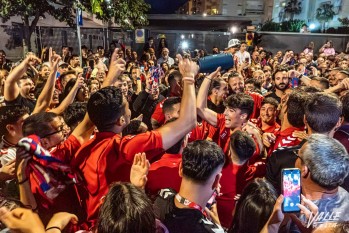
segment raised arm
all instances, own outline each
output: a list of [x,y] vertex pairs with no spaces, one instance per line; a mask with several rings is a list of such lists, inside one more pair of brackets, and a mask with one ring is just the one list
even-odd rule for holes
[[84,78],[80,76],[82,75],[80,73],[78,77],[78,78],[75,84],[69,93],[60,104],[58,107],[51,110],[49,111],[52,112],[53,112],[59,115],[65,111],[70,104],[72,104],[76,96],[77,92],[84,82]]
[[91,135],[93,132],[95,128],[95,126],[90,119],[88,115],[88,113],[87,112],[82,122],[76,127],[72,133],[72,135],[76,137],[76,138],[80,143],[81,145],[90,139]]
[[[35,113],[44,112],[49,106],[54,92],[56,77],[56,73],[58,68],[58,64],[61,59],[61,57],[57,54],[56,54],[50,58],[50,70],[51,68],[50,74],[46,82],[42,91],[39,96],[34,109],[33,114]],[[52,50],[51,47],[50,50]]]
[[184,59],[180,56],[178,56],[179,62],[179,69],[183,77],[183,82],[184,84],[179,117],[176,121],[167,124],[155,130],[161,133],[162,139],[163,149],[167,150],[182,138],[193,129],[196,125],[196,103],[194,82],[194,78],[198,71],[198,65],[194,62],[188,59]]
[[111,58],[110,63],[108,74],[107,76],[104,80],[102,86],[102,88],[109,86],[112,86],[116,81],[119,76],[122,75],[126,68],[125,66],[126,64],[125,59],[124,61],[121,57],[120,59],[118,53],[119,49],[115,49],[113,53]]
[[198,93],[197,100],[197,112],[199,116],[210,124],[214,126],[217,126],[217,113],[213,111],[207,107],[207,99],[209,88],[211,84],[212,79],[215,78],[220,71],[220,66],[218,69],[206,77],[202,83]]
[[10,72],[8,77],[6,79],[4,87],[4,97],[6,101],[12,101],[16,99],[20,93],[20,91],[19,87],[17,83],[23,76],[26,72],[29,66],[29,63],[33,61],[40,61],[40,59],[33,55],[29,55],[16,67]]

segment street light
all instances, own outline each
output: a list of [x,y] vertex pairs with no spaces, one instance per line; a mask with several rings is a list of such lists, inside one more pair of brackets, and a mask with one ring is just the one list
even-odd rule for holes
[[237,30],[237,27],[236,26],[232,26],[230,30],[234,35]]

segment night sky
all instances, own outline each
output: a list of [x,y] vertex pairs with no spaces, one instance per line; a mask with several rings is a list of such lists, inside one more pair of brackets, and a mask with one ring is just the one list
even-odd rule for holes
[[150,14],[174,14],[176,10],[189,0],[146,0],[144,1],[150,4],[151,4],[151,9]]

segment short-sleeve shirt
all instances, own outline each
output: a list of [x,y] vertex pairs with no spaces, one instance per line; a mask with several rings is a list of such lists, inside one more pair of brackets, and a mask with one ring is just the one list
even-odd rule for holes
[[247,183],[257,177],[262,177],[265,170],[265,163],[257,163],[252,165],[248,165],[248,162],[242,165],[235,164],[230,162],[223,168],[222,172],[222,176],[220,180],[221,189],[220,191],[221,195],[217,197],[217,208],[220,221],[222,226],[226,228],[229,228],[232,221],[233,211],[235,207],[236,202],[234,199],[237,194],[241,194],[243,190]]
[[156,131],[152,131],[134,136],[129,135],[123,138],[119,135],[112,132],[102,132],[96,133],[95,137],[83,145],[76,155],[72,165],[81,171],[86,183],[87,193],[83,189],[79,190],[80,195],[86,205],[87,219],[89,223],[94,223],[97,218],[102,197],[107,194],[110,184],[117,181],[128,182],[130,181],[130,172],[134,157],[136,153],[145,152],[150,161],[155,155],[159,155],[159,152],[162,152],[162,141],[161,134]]
[[166,188],[170,188],[178,192],[179,190],[182,178],[179,175],[179,166],[182,159],[182,154],[169,154],[165,153],[161,158],[161,159],[151,164],[147,178],[148,180],[146,186],[146,192],[149,196],[154,197],[157,195],[160,190]]
[[174,190],[166,189],[162,189],[158,197],[155,201],[154,205],[154,209],[157,220],[158,219],[164,224],[171,233],[225,233],[222,227],[212,222],[204,216],[200,210],[189,208],[179,208],[175,206],[174,199],[176,194]]

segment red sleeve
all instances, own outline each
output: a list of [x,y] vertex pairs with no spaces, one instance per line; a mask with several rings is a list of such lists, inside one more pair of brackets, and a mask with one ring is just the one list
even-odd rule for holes
[[160,126],[164,124],[165,122],[165,115],[164,115],[162,110],[163,106],[163,104],[166,99],[164,99],[164,100],[157,104],[155,109],[151,117],[152,119],[156,120],[159,124]]
[[68,164],[71,160],[75,154],[81,146],[80,142],[77,140],[75,136],[71,135],[63,142],[63,143],[59,145],[52,151],[51,152],[52,156],[59,159],[64,162]]
[[148,131],[148,132],[136,135],[130,135],[122,138],[120,146],[120,154],[128,161],[132,163],[135,155],[137,153],[142,153],[142,152],[146,153],[146,158],[150,161],[164,152],[163,151],[162,137],[159,131],[153,130],[155,131]]

